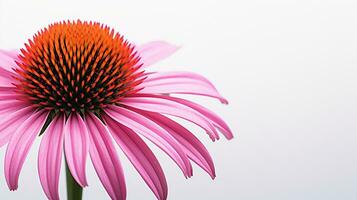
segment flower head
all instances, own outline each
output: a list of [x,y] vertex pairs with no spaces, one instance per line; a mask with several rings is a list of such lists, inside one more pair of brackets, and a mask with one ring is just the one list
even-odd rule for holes
[[17,190],[20,171],[31,146],[38,135],[42,136],[38,157],[38,172],[43,189],[48,199],[59,199],[58,190],[59,177],[63,151],[71,174],[78,184],[83,187],[87,186],[86,171],[85,166],[88,154],[104,187],[112,199],[126,199],[126,190],[123,172],[115,147],[116,142],[158,199],[167,199],[167,183],[159,162],[141,137],[146,138],[163,150],[178,166],[186,177],[192,176],[192,168],[190,160],[195,162],[213,178],[215,177],[215,170],[211,157],[202,143],[187,129],[168,116],[173,116],[185,119],[204,129],[212,140],[219,139],[218,130],[229,139],[233,137],[232,132],[224,121],[213,112],[198,104],[172,95],[181,94],[201,95],[218,99],[223,103],[228,103],[207,79],[197,74],[186,72],[149,72],[146,67],[174,53],[178,48],[165,42],[153,42],[140,46],[136,46],[130,43],[112,29],[99,23],[77,21],[55,23],[37,33],[20,52],[0,50],[0,145],[8,144],[5,157],[5,177],[10,190]]
[[134,46],[125,41],[123,37],[109,28],[98,23],[88,23],[79,21],[75,23],[56,23],[43,30],[31,40],[21,52],[19,59],[18,65],[20,69],[16,70],[19,76],[18,81],[17,88],[26,94],[31,103],[39,108],[58,111],[75,112],[91,111],[103,109],[105,106],[116,103],[123,97],[135,93],[135,87],[142,82],[140,78],[140,71],[139,58],[134,51]]

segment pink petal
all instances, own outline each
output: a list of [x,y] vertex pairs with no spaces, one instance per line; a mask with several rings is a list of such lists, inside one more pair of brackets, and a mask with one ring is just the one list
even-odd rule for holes
[[12,75],[14,75],[14,74],[4,69],[0,66],[0,86],[3,86],[8,87],[13,86],[12,83],[14,82],[14,78],[13,80]]
[[86,123],[89,131],[90,139],[90,148],[89,150],[92,162],[99,177],[106,190],[112,199],[118,200],[122,200],[126,199],[126,189],[124,177],[122,168],[117,154],[111,138],[108,131],[102,122],[92,113],[88,113],[86,117]]
[[198,104],[184,99],[167,96],[163,97],[163,98],[172,100],[181,104],[188,106],[197,111],[207,118],[210,122],[222,132],[227,139],[231,139],[233,138],[233,134],[231,130],[224,120],[216,114],[210,110]]
[[122,125],[115,121],[111,118],[104,114],[104,118],[112,135],[123,151],[139,173],[158,199],[162,200],[167,199],[167,183],[162,169],[158,161],[155,156],[149,148],[145,143],[135,132],[128,128]]
[[137,50],[141,58],[142,63],[143,61],[143,66],[148,66],[153,64],[171,55],[179,49],[179,47],[175,46],[163,41],[154,41],[137,47]]
[[172,93],[187,94],[200,95],[207,96],[219,99],[223,103],[227,104],[229,102],[224,98],[222,97],[214,86],[209,80],[202,76],[194,73],[186,72],[162,72],[158,73],[154,73],[148,74],[147,79],[139,86],[145,88],[139,92],[144,93]]
[[2,54],[6,55],[11,58],[15,60],[19,60],[18,57],[18,56],[20,52],[20,51],[16,49],[12,50],[6,50],[0,49],[0,53],[4,53]]
[[174,84],[164,85],[145,86],[145,84],[139,86],[143,86],[143,89],[140,90],[139,93],[146,94],[182,94],[197,95],[210,97],[215,98],[221,101],[221,103],[226,104],[228,103],[228,101],[222,97],[217,95],[217,94],[212,93],[212,91],[208,90],[206,87],[194,84],[186,83],[172,83]]
[[2,86],[0,88],[0,92],[15,93],[16,89],[16,87],[12,86],[8,87],[4,86],[6,87]]
[[17,64],[15,62],[15,58],[11,56],[13,54],[10,52],[8,52],[4,50],[1,50],[0,53],[0,68],[5,70],[9,72],[9,73],[13,73],[13,69],[17,68]]
[[181,169],[186,177],[192,176],[192,167],[186,155],[180,145],[167,131],[152,121],[145,117],[137,113],[127,109],[121,107],[115,106],[109,106],[105,111],[109,116],[119,123],[140,134],[147,138],[155,144],[171,157],[177,164]]
[[20,100],[25,101],[28,99],[25,97],[21,93],[14,91],[17,89],[14,87],[6,87],[0,86],[0,103],[1,101],[14,100]]
[[35,110],[31,107],[27,107],[17,110],[13,110],[7,111],[7,112],[0,120],[0,147],[7,143],[10,139],[13,134],[14,134],[21,124],[23,124],[31,115],[34,111]]
[[155,72],[147,74],[147,77],[144,82],[146,83],[153,82],[166,82],[164,81],[171,82],[175,82],[177,81],[182,82],[186,81],[191,82],[198,83],[212,87],[212,89],[216,90],[216,89],[212,83],[209,80],[202,76],[198,74],[190,72],[170,71],[171,72]]
[[180,98],[178,98],[166,95],[157,95],[139,94],[141,95],[136,95],[137,97],[142,96],[143,98],[152,97],[164,99],[171,101],[187,106],[201,114],[207,120],[220,130],[227,139],[231,139],[233,138],[233,134],[231,130],[224,120],[216,114],[210,110],[196,103]]
[[10,56],[12,54],[5,51],[1,50],[0,51],[0,86],[13,86],[12,83],[14,82],[14,78],[12,78],[16,76],[13,69],[17,68],[17,64],[15,62],[16,59]]
[[8,78],[8,73],[3,71],[0,67],[0,86],[11,86],[13,81],[12,79]]
[[12,137],[8,145],[5,156],[5,175],[8,186],[11,190],[16,190],[18,187],[18,180],[20,172],[24,162],[29,150],[32,145],[34,140],[40,131],[44,124],[48,115],[48,111],[40,111],[35,113],[22,124],[18,128]]
[[[6,115],[4,116],[11,114],[11,113],[16,111],[25,107],[32,106],[28,104],[28,103],[20,101],[14,100],[8,100],[4,101],[0,101],[0,115]],[[1,122],[3,118],[1,119],[0,120],[0,124]]]
[[69,117],[66,123],[64,130],[64,144],[66,160],[69,168],[72,175],[79,185],[83,187],[87,186],[87,181],[86,177],[85,168],[87,156],[89,149],[89,138],[88,131],[84,122],[81,116],[77,113],[72,113]]
[[55,200],[59,200],[59,191],[58,193],[59,178],[61,166],[63,147],[63,132],[65,124],[65,119],[64,115],[59,115],[54,118],[44,133],[39,150],[38,159],[38,171],[42,187],[48,199]]
[[12,86],[12,82],[14,82],[14,78],[12,77],[16,76],[13,69],[18,68],[16,63],[14,62],[18,60],[18,58],[15,58],[13,52],[11,51],[0,50],[0,86]]
[[182,146],[189,157],[203,169],[208,172],[213,179],[215,178],[215,169],[214,164],[210,155],[207,150],[201,142],[188,130],[184,127],[169,118],[157,113],[150,112],[140,111],[140,113],[149,118],[158,124],[170,133]]
[[159,98],[163,95],[141,95],[139,96],[127,97],[122,100],[121,103],[122,104],[132,107],[144,110],[166,114],[182,118],[186,120],[190,121],[203,128],[209,135],[212,140],[219,139],[219,137],[215,129],[210,122],[205,119],[202,115],[191,108],[187,106],[178,103],[164,98]]

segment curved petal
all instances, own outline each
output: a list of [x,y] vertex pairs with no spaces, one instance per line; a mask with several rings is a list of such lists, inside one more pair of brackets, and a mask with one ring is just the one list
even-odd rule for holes
[[175,46],[163,41],[154,41],[137,47],[137,50],[141,58],[141,62],[143,62],[143,66],[148,66],[153,64],[171,55],[179,49],[179,47]]
[[55,200],[59,200],[59,194],[58,190],[61,165],[63,148],[63,132],[65,123],[65,119],[64,115],[59,115],[54,118],[46,130],[42,139],[39,150],[38,159],[38,171],[42,187],[48,199]]
[[213,180],[215,177],[215,169],[214,164],[210,155],[207,150],[201,142],[188,130],[176,122],[160,114],[151,112],[141,111],[139,112],[149,118],[158,124],[169,132],[182,146],[187,154],[190,158],[192,160],[208,173]]
[[69,168],[72,175],[79,185],[83,187],[87,186],[87,181],[86,177],[85,168],[87,156],[89,149],[89,140],[88,131],[86,126],[81,116],[77,113],[72,113],[67,120],[64,130],[64,144],[66,160]]
[[201,114],[207,120],[222,132],[225,137],[229,140],[233,138],[233,134],[231,130],[224,120],[216,114],[210,110],[206,108],[205,107],[191,101],[180,98],[170,96],[166,95],[157,95],[141,94],[137,94],[136,97],[140,96],[144,98],[151,97],[159,98],[168,100],[189,107],[194,110]]
[[231,139],[233,138],[233,134],[231,130],[224,120],[216,114],[210,110],[198,104],[184,99],[167,96],[166,96],[162,98],[169,99],[176,102],[190,107],[200,113],[204,116],[216,127],[221,131],[226,138],[230,140]]
[[114,146],[112,140],[108,131],[102,122],[92,113],[88,113],[86,116],[86,125],[87,125],[90,137],[90,148],[89,150],[91,159],[97,173],[103,185],[110,196],[114,200],[122,200],[126,199],[126,189],[124,176],[122,168],[117,154]]
[[189,94],[206,96],[218,99],[224,104],[228,104],[228,101],[223,97],[222,97],[212,83],[207,79],[201,75],[189,72],[157,72],[146,75],[148,76],[140,86],[145,88],[140,91],[140,93],[166,93]]
[[211,123],[207,120],[200,114],[191,108],[189,107],[167,99],[162,98],[158,95],[141,95],[137,96],[127,97],[121,100],[121,104],[140,109],[144,110],[166,114],[174,116],[179,117],[192,122],[204,129],[209,135],[212,140],[219,139],[218,133]]
[[114,106],[109,106],[105,111],[110,117],[119,123],[141,134],[147,138],[155,144],[171,157],[176,163],[180,168],[186,177],[192,176],[192,167],[186,155],[180,145],[167,131],[152,121],[145,117],[135,112],[122,107]]
[[132,130],[120,124],[111,118],[104,114],[104,118],[110,131],[112,134],[115,140],[128,158],[139,173],[146,183],[154,193],[158,200],[163,200],[167,199],[167,195],[168,191],[167,184],[164,173],[158,161],[155,156],[149,148],[141,138]]
[[11,137],[16,131],[20,126],[22,124],[29,118],[34,111],[34,108],[30,107],[26,107],[15,111],[8,111],[5,115],[4,113],[5,116],[0,119],[0,147],[7,143],[8,143]]
[[40,111],[35,113],[29,118],[20,126],[18,128],[12,137],[8,145],[5,156],[5,175],[8,186],[11,190],[16,190],[18,187],[18,180],[21,169],[31,146],[32,146],[34,140],[40,131],[45,122],[48,115],[48,111]]

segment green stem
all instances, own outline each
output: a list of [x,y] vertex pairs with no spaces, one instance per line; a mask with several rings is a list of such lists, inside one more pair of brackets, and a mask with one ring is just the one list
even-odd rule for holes
[[82,193],[83,189],[76,181],[73,177],[71,173],[67,164],[66,162],[66,176],[67,194],[67,199],[70,200],[82,200]]

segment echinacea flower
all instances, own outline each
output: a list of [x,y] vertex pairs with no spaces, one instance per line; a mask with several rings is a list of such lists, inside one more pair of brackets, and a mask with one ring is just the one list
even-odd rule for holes
[[101,182],[112,199],[126,199],[126,186],[122,167],[115,148],[116,142],[158,199],[167,199],[167,183],[162,169],[156,157],[143,140],[142,137],[146,138],[167,154],[178,166],[186,177],[192,176],[192,168],[190,160],[194,162],[214,178],[215,170],[211,157],[202,143],[187,129],[169,117],[173,116],[181,118],[193,123],[205,130],[212,140],[219,139],[218,131],[230,140],[234,135],[224,121],[215,113],[196,103],[171,95],[188,94],[205,96],[215,98],[226,104],[227,100],[221,96],[211,82],[198,74],[186,72],[149,72],[145,68],[174,53],[178,48],[165,42],[158,41],[139,46],[132,45],[112,29],[99,23],[77,21],[57,22],[40,31],[19,51],[0,51],[0,146],[7,144],[5,159],[5,178],[10,190],[17,190],[19,175],[27,154],[37,136],[42,136],[38,154],[38,171],[42,187],[47,197],[54,200],[59,199],[58,187],[62,156],[64,153],[66,163],[73,178],[82,187],[87,186],[86,169],[86,160],[89,155]]

